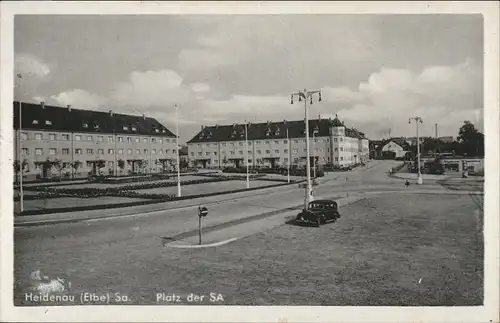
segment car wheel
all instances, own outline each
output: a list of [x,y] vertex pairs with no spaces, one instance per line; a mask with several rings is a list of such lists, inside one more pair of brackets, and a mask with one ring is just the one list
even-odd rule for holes
[[319,217],[316,221],[316,227],[320,227],[321,223],[321,219]]

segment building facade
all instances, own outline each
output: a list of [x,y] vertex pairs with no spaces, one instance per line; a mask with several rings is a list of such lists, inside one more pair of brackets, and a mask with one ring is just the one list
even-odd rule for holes
[[[271,122],[242,125],[237,124],[229,125],[219,125],[204,127],[187,143],[190,162],[192,166],[204,168],[237,167],[246,165],[258,167],[268,167],[292,165],[304,165],[306,161],[305,121],[285,121],[279,122]],[[366,161],[369,156],[369,142],[362,132],[352,128],[347,128],[337,117],[333,120],[320,118],[313,120],[309,120],[310,152],[311,162],[315,160],[318,165],[332,164],[339,166],[346,166]]]
[[[71,176],[81,177],[90,174],[111,174],[124,175],[130,173],[160,172],[174,167],[176,160],[177,138],[173,133],[155,119],[144,116],[136,116],[97,111],[72,109],[71,106],[65,107],[48,106],[40,104],[23,103],[19,110],[19,102],[14,102],[14,127],[15,131],[14,152],[15,160],[19,165],[22,160],[24,178],[30,180],[38,177]],[[19,115],[20,109],[22,123],[19,131]]]

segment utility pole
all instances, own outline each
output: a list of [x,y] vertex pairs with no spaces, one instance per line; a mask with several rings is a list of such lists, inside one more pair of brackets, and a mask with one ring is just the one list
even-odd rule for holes
[[313,95],[318,93],[319,97],[318,101],[320,102],[322,101],[321,94],[321,90],[309,91],[305,89],[303,91],[299,91],[291,94],[291,104],[293,104],[293,100],[294,96],[298,97],[299,102],[304,100],[305,118],[305,123],[306,145],[306,173],[307,181],[305,197],[305,209],[307,210],[309,206],[309,202],[310,202],[313,195],[311,184],[310,171],[310,152],[309,145],[310,147],[309,138],[309,132],[308,115],[307,100],[310,99],[310,104],[314,103],[313,102]]
[[423,181],[420,168],[420,149],[419,130],[419,123],[423,123],[423,122],[422,118],[418,117],[409,118],[409,124],[411,124],[411,120],[415,120],[416,124],[416,133],[417,139],[416,137],[417,147],[417,167],[418,173],[417,184],[421,185],[422,183],[423,185]]
[[[19,117],[18,146],[19,168],[19,178],[20,200],[20,212],[22,213],[24,209],[24,203],[23,180],[23,176],[24,166],[22,158],[22,106],[22,102],[20,99],[19,104]],[[17,80],[21,80],[22,78],[22,74],[18,72],[17,76]]]

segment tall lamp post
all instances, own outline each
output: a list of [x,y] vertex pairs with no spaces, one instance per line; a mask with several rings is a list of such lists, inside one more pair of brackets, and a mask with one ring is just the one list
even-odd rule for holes
[[418,117],[409,118],[409,123],[410,125],[413,119],[416,123],[416,133],[417,153],[417,167],[418,173],[417,184],[421,185],[423,182],[420,166],[420,149],[419,130],[419,123],[423,123],[423,119],[417,116]]
[[181,190],[180,171],[180,157],[179,148],[180,146],[178,140],[179,142],[179,124],[178,111],[178,107],[179,106],[175,105],[176,119],[176,149],[177,169],[177,185],[178,191],[177,196],[181,198]]
[[314,103],[313,102],[313,95],[318,93],[319,97],[318,101],[320,102],[322,101],[321,96],[321,90],[309,91],[305,89],[296,93],[291,93],[291,104],[293,104],[294,97],[298,97],[299,102],[304,100],[305,118],[306,145],[306,173],[307,181],[305,197],[305,209],[307,210],[313,194],[311,184],[310,172],[309,145],[310,145],[309,140],[309,130],[308,117],[307,100],[310,99],[310,104]]
[[[20,99],[19,104],[19,121],[18,142],[18,146],[19,170],[19,178],[20,200],[20,212],[23,212],[24,208],[24,202],[23,181],[23,177],[24,165],[22,159],[22,132],[21,134],[22,128],[22,102]],[[19,81],[19,84],[22,77],[22,73],[17,73],[16,77]]]
[[290,148],[291,146],[289,138],[289,132],[288,127],[287,125],[286,131],[286,135],[288,146],[289,151],[288,155],[287,172],[287,183],[290,183],[290,169],[291,157],[291,153]]
[[313,130],[313,178],[316,179],[316,162],[315,145],[315,134],[316,136],[319,132],[319,128],[317,124]]
[[246,152],[245,154],[246,158],[245,162],[246,166],[246,185],[247,189],[250,188],[249,173],[249,166],[248,159],[249,161],[248,150],[248,130],[247,125],[248,127],[248,123],[245,119],[245,142]]

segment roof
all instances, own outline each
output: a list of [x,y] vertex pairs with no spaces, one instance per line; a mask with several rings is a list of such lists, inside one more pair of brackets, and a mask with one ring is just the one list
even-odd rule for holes
[[[249,123],[247,127],[247,134],[248,140],[287,139],[287,128],[288,130],[288,138],[305,138],[305,124],[304,120],[298,121],[283,121],[279,122],[273,122],[269,121],[265,123]],[[199,132],[190,140],[186,143],[229,141],[245,140],[245,124],[234,124],[232,125],[219,125],[203,127],[201,131]],[[325,119],[309,119],[309,136],[312,137],[315,129],[317,130],[316,137],[323,137],[330,136],[330,131],[331,127],[335,126],[336,119],[342,127],[344,126],[337,117],[335,120]],[[356,130],[346,128],[346,136],[357,138],[367,139],[362,132]]]
[[402,147],[402,148],[406,150],[410,150],[410,146],[406,140],[406,139],[401,137],[399,138],[391,138],[385,143],[391,142],[391,141],[397,144]]
[[[109,133],[151,135],[169,137],[175,137],[177,136],[154,118],[98,111],[76,109],[65,107],[50,106],[23,102],[21,108],[23,129],[51,131],[78,132]],[[19,129],[19,102],[15,101],[13,106],[14,114],[14,129]],[[33,120],[37,120],[37,124],[33,124]],[[50,120],[50,124],[45,123]],[[131,129],[135,126],[135,131]],[[126,131],[123,127],[127,127]]]

